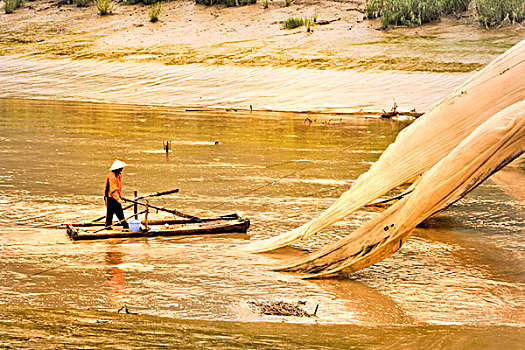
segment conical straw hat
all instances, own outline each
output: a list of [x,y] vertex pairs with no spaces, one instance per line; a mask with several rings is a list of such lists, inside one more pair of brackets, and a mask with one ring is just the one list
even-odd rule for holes
[[119,160],[115,160],[111,166],[110,169],[111,171],[123,168],[124,167],[129,165]]

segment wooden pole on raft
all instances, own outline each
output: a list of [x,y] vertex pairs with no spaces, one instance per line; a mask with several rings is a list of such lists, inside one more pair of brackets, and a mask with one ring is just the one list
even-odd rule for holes
[[146,200],[145,211],[145,230],[148,231],[148,220],[149,206],[149,202],[150,201]]
[[171,190],[163,191],[151,193],[137,197],[134,199],[137,200],[150,197],[155,197],[162,196],[174,193],[178,193],[179,191],[179,189],[175,189]]
[[[138,206],[135,202],[134,204],[134,208],[135,220],[138,220],[138,214],[137,216]],[[135,189],[134,194],[134,198],[137,198],[137,192]]]

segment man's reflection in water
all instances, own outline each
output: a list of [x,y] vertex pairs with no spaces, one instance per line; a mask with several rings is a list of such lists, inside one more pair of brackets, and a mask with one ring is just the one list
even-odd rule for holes
[[120,252],[112,251],[108,251],[106,254],[106,271],[105,276],[109,291],[109,297],[112,302],[114,307],[118,309],[125,306],[126,302],[126,298],[124,290],[124,271],[118,266],[123,263],[124,254]]

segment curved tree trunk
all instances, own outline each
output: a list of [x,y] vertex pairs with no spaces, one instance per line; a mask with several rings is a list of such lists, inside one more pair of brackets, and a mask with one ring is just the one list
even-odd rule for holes
[[449,154],[422,176],[415,187],[413,192],[357,230],[350,235],[333,244],[285,265],[281,270],[312,273],[311,277],[325,277],[344,272],[352,272],[372,265],[396,252],[408,238],[418,224],[435,213],[446,208],[476,187],[492,174],[525,152],[525,99],[499,112],[479,127],[465,139]]
[[453,150],[463,140],[479,126],[501,110],[525,99],[525,85],[522,80],[525,75],[525,39],[507,51],[446,97],[434,105],[427,113],[401,132],[394,143],[390,145],[366,173],[362,174],[347,192],[317,218],[289,232],[261,241],[244,246],[238,249],[249,252],[260,252],[272,250],[289,244],[297,240],[307,238],[338,221],[402,184],[416,179],[431,168]]

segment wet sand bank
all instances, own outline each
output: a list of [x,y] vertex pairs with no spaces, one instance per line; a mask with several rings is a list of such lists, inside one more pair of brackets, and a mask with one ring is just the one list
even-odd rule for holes
[[[363,20],[364,0],[336,1],[295,1],[289,8],[279,1],[271,2],[268,9],[263,9],[261,4],[232,8],[221,6],[206,7],[189,0],[165,2],[159,23],[149,23],[147,15],[148,7],[141,5],[118,5],[112,16],[99,16],[94,6],[82,8],[53,1],[38,0],[27,3],[12,14],[0,13],[0,97],[84,101],[181,107],[243,109],[333,113],[375,112],[388,111],[396,102],[401,111],[424,112],[434,103],[500,54],[522,39],[525,27],[518,25],[487,31],[471,18],[444,18],[440,21],[419,27],[379,31],[379,22]],[[282,30],[280,22],[293,16],[309,16],[318,13],[318,19],[333,21],[326,25],[316,25],[310,34],[302,27],[291,30]]]
[[0,334],[3,346],[21,348],[41,349],[50,347],[71,348],[88,347],[141,348],[164,347],[183,349],[200,349],[204,348],[223,349],[279,349],[302,348],[314,349],[387,348],[405,349],[426,348],[499,349],[504,345],[506,349],[518,349],[522,344],[521,328],[501,326],[488,327],[424,326],[397,326],[365,327],[349,325],[302,325],[283,323],[249,323],[214,321],[194,321],[139,315],[133,315],[73,309],[59,309],[14,305],[0,305]]
[[[139,5],[119,5],[111,16],[99,16],[94,6],[84,8],[39,0],[27,3],[12,14],[0,13],[0,55],[27,55],[35,57],[88,59],[127,62],[154,62],[170,65],[203,64],[210,65],[231,65],[247,67],[285,67],[330,70],[393,70],[427,72],[470,72],[480,69],[496,56],[522,39],[525,29],[520,25],[487,31],[472,18],[445,18],[440,21],[415,28],[403,28],[379,32],[379,21],[363,21],[364,0],[336,1],[296,1],[287,8],[282,1],[272,1],[268,9],[263,9],[261,3],[237,8],[218,6],[206,7],[187,0],[164,3],[159,23],[150,23],[148,19],[148,6]],[[281,22],[291,17],[312,16],[317,11],[319,20],[334,21],[326,25],[314,25],[313,32],[307,33],[304,27],[288,30],[281,29]]]

